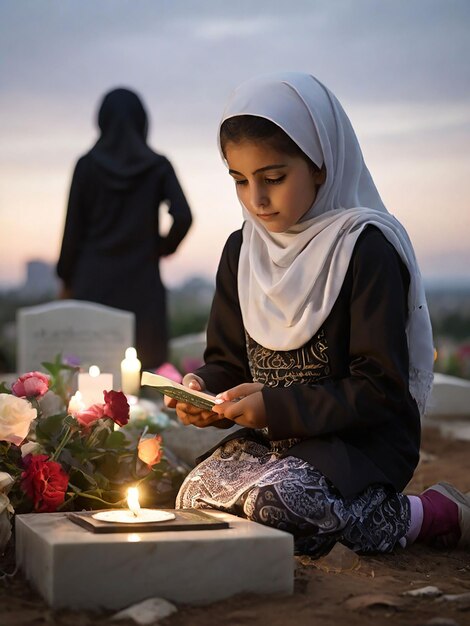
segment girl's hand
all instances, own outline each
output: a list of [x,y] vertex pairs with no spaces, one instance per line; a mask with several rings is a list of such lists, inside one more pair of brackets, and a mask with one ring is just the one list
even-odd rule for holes
[[[175,408],[178,419],[185,425],[192,424],[199,427],[206,427],[221,419],[219,415],[211,411],[198,408],[191,404],[181,402],[164,395],[164,402],[167,407]],[[205,391],[205,383],[200,377],[194,374],[190,373],[183,378],[182,384],[194,390]]]
[[213,406],[213,412],[221,416],[229,419],[240,425],[250,428],[259,429],[267,426],[267,422],[264,402],[261,391],[264,386],[260,383],[245,383],[232,388],[216,396],[224,401],[224,403]]

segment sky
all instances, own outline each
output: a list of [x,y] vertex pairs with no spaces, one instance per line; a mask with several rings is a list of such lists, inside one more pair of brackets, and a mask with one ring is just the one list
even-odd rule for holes
[[470,2],[463,0],[240,0],[234,3],[217,0],[0,0],[0,287],[23,282],[26,261],[33,258],[55,263],[58,258],[71,176],[77,158],[89,150],[97,138],[96,111],[104,93],[120,85],[132,89],[141,95],[150,117],[149,145],[172,161],[194,214],[194,226],[176,254],[160,263],[166,284],[174,286],[195,275],[213,278],[226,237],[241,225],[241,212],[234,188],[217,151],[216,132],[224,104],[233,88],[250,76],[281,70],[305,71],[315,75],[337,95],[354,125],[369,169],[389,211],[403,223],[411,236],[425,279],[470,280]]

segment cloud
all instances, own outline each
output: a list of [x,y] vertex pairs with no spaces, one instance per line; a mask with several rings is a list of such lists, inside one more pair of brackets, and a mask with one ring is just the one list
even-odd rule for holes
[[451,132],[455,131],[466,132],[470,131],[470,107],[464,103],[451,103],[444,106],[442,103],[403,103],[377,104],[362,104],[350,108],[349,113],[354,126],[361,129],[361,137],[374,137],[377,141],[389,137],[395,138],[406,136],[407,140],[418,135],[423,136],[432,133]]
[[197,38],[202,40],[217,41],[221,41],[231,46],[233,39],[242,39],[248,37],[265,37],[270,31],[278,28],[282,22],[277,18],[265,18],[261,16],[253,18],[237,18],[233,19],[225,18],[213,18],[198,22],[194,25],[194,32]]
[[[427,208],[445,202],[452,190],[454,224],[462,207],[468,188],[462,172],[468,160],[470,81],[470,3],[466,0],[415,0],[407,2],[388,0],[239,0],[235,3],[212,0],[3,0],[0,4],[0,55],[4,63],[0,95],[2,106],[0,133],[3,147],[2,166],[10,178],[2,199],[2,219],[24,207],[26,221],[34,231],[46,210],[56,237],[47,241],[48,256],[56,250],[71,170],[78,155],[90,147],[96,136],[95,118],[98,102],[108,89],[123,84],[141,93],[151,116],[151,144],[172,158],[184,181],[198,217],[194,238],[229,201],[222,172],[217,171],[216,127],[228,93],[241,81],[258,73],[292,69],[314,73],[337,94],[351,118],[365,149],[366,159],[392,207],[403,206],[412,217],[412,229],[419,238],[422,224],[434,229],[428,240],[455,241],[456,232],[441,220],[435,228],[428,219]],[[238,209],[232,200],[232,225],[238,221]],[[223,216],[216,222],[221,237],[225,236]],[[186,249],[197,255],[196,246],[189,242]],[[5,231],[7,239],[15,239],[12,229]],[[430,192],[429,180],[440,181]],[[423,238],[419,245],[422,252],[428,244]],[[452,171],[444,180],[440,177],[442,171]],[[409,190],[418,189],[411,203]],[[214,235],[215,248],[223,245]],[[2,255],[0,265],[11,260]]]

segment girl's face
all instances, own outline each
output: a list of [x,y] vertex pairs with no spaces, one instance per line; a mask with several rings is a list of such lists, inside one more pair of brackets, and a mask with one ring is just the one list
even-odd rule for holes
[[325,171],[316,171],[300,156],[293,156],[277,150],[265,143],[244,140],[236,143],[230,142],[225,145],[225,154],[229,167],[229,172],[235,181],[238,197],[247,210],[270,232],[277,233],[285,232],[295,225],[310,208],[315,200],[319,186],[325,181]]

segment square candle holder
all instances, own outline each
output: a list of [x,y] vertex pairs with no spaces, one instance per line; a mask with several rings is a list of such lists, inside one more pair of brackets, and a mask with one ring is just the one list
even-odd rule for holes
[[[212,510],[198,516],[196,511],[176,511],[176,525],[156,530],[128,528],[110,532],[90,521],[90,513],[73,514],[53,513],[16,515],[16,562],[31,584],[53,608],[96,610],[105,609],[118,610],[151,597],[161,597],[176,603],[206,604],[243,592],[266,594],[289,594],[293,592],[294,568],[293,539],[290,534],[221,512]],[[82,516],[80,521],[69,519],[68,515]],[[96,527],[87,529],[86,524]]]

